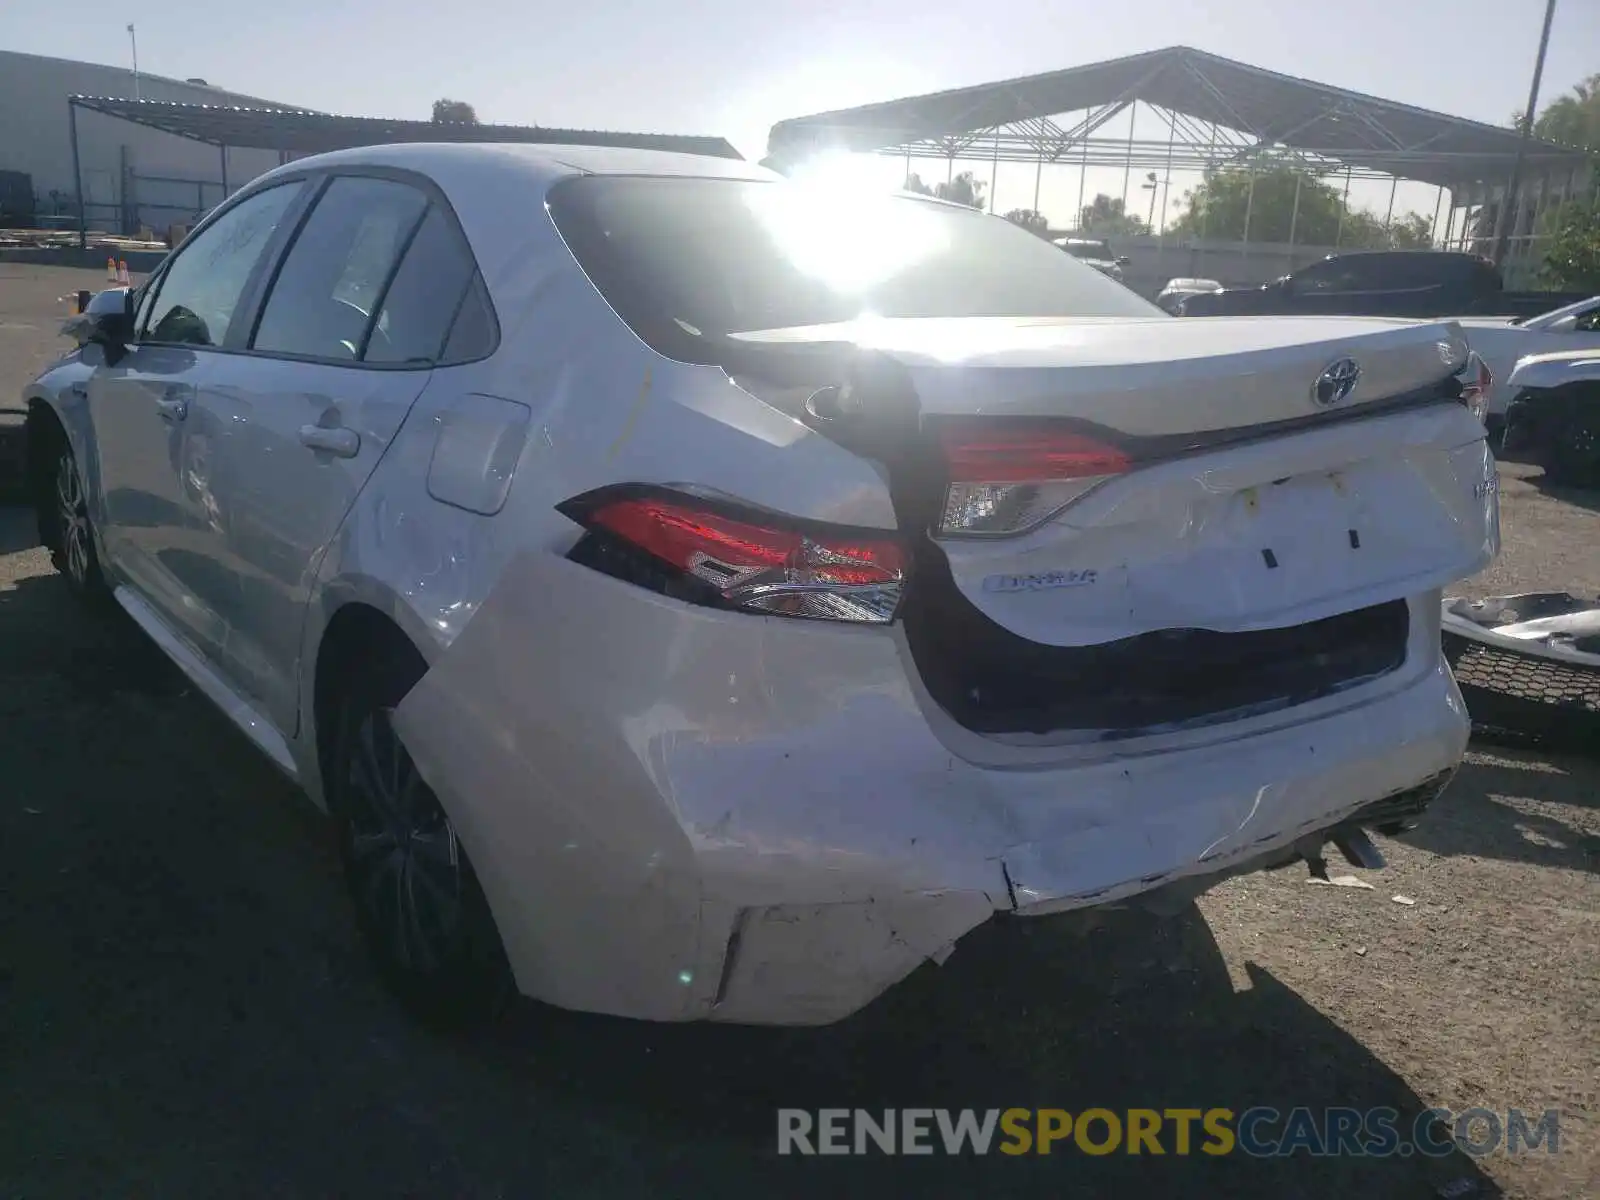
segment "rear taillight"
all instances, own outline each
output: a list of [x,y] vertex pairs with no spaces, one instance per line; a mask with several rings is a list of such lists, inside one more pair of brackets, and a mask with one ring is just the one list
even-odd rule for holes
[[939,533],[952,536],[1014,535],[1036,527],[1103,482],[1130,470],[1130,458],[1121,450],[1053,423],[998,422],[946,424],[938,434],[949,480]]
[[605,488],[563,503],[558,510],[590,532],[570,556],[588,565],[697,603],[775,615],[880,624],[891,622],[899,605],[907,574],[909,552],[890,533],[800,522],[787,517],[674,491],[637,486]]
[[1460,399],[1479,421],[1486,419],[1490,392],[1493,386],[1493,377],[1488,365],[1477,352],[1472,351],[1460,373],[1462,384]]

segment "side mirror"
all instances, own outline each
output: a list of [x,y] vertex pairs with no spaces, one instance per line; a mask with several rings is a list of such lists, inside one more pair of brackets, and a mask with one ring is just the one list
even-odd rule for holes
[[103,347],[107,364],[112,365],[125,355],[128,345],[132,341],[134,320],[132,290],[127,287],[103,291],[93,296],[77,315],[72,317],[63,325],[62,333],[75,339],[79,345],[97,344]]
[[1125,267],[1131,264],[1131,259],[1127,256],[1119,256],[1114,259],[1116,265],[1120,267]]

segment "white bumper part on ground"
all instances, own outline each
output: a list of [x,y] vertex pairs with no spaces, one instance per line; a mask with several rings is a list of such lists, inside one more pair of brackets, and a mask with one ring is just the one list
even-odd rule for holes
[[1437,649],[1437,595],[1414,598],[1413,654],[1399,671],[1361,689],[1266,718],[1214,727],[1210,735],[1164,738],[1159,753],[1089,747],[1021,753],[1010,767],[978,766],[947,747],[897,638],[888,632],[690,608],[549,555],[525,554],[510,567],[471,623],[400,706],[396,722],[422,773],[437,790],[481,876],[522,992],[562,1006],[651,1019],[821,1024],[850,1014],[996,912],[1082,907],[1241,864],[1324,828],[1459,761],[1467,739],[1467,718]]

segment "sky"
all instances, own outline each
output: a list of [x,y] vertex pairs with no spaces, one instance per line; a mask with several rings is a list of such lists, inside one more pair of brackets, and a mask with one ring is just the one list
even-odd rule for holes
[[[397,118],[426,118],[440,96],[469,101],[484,122],[721,135],[752,159],[764,155],[767,128],[786,117],[1041,72],[1181,44],[1279,71],[1461,116],[1502,123],[1526,102],[1545,0],[1014,0],[1003,6],[968,0],[864,0],[837,7],[806,0],[681,0],[653,5],[619,0],[317,0],[209,0],[201,6],[80,0],[68,5],[17,4],[0,35],[0,48],[122,65],[130,63],[127,22],[136,22],[140,70],[326,111]],[[1600,0],[1558,0],[1540,102],[1600,70]],[[1049,171],[1041,206],[1058,224],[1068,220],[1080,189],[1077,168]],[[995,194],[999,210],[1032,205],[1034,168],[1001,166]],[[1396,208],[1433,214],[1434,188],[1402,186]],[[1390,201],[1387,185],[1358,183],[1351,199],[1382,214]],[[1123,194],[1122,171],[1090,171],[1085,190]],[[1174,176],[1169,203],[1175,216],[1185,182]],[[943,161],[920,164],[925,178],[943,178]],[[1101,130],[1106,137],[1128,136],[1125,119]],[[881,166],[897,184],[903,161]],[[1143,210],[1136,180],[1129,208]],[[988,162],[967,165],[988,178]]]

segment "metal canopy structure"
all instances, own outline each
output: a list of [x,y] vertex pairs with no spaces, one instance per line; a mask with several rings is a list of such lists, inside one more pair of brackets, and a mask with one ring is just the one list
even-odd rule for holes
[[228,195],[227,149],[246,148],[278,151],[284,159],[367,145],[426,142],[505,143],[600,146],[658,150],[742,160],[740,153],[723,138],[713,137],[458,123],[342,116],[286,107],[232,107],[75,95],[68,98],[77,198],[80,249],[87,237],[77,131],[78,111],[90,111],[219,148],[223,196]]
[[[1056,163],[1074,149],[1089,148],[1088,165],[1166,166],[1170,147],[1181,156],[1170,160],[1173,169],[1198,169],[1269,148],[1288,149],[1319,168],[1410,179],[1449,188],[1504,175],[1518,152],[1517,132],[1282,74],[1182,46],[1038,75],[791,119],[771,127],[768,160],[783,166],[824,150]],[[1174,139],[1157,143],[1120,140],[1095,157],[1089,135],[1134,103],[1157,107],[1171,128]],[[1585,169],[1589,157],[1582,151],[1534,139],[1527,148],[1530,175]],[[1086,116],[1065,128],[1050,118],[1080,111]]]
[[160,101],[74,96],[68,99],[73,108],[93,111],[189,139],[217,146],[274,150],[295,155],[306,155],[366,145],[421,142],[520,143],[601,146],[660,150],[736,159],[743,158],[725,138],[653,134],[341,116],[291,108],[251,108],[186,104]]

